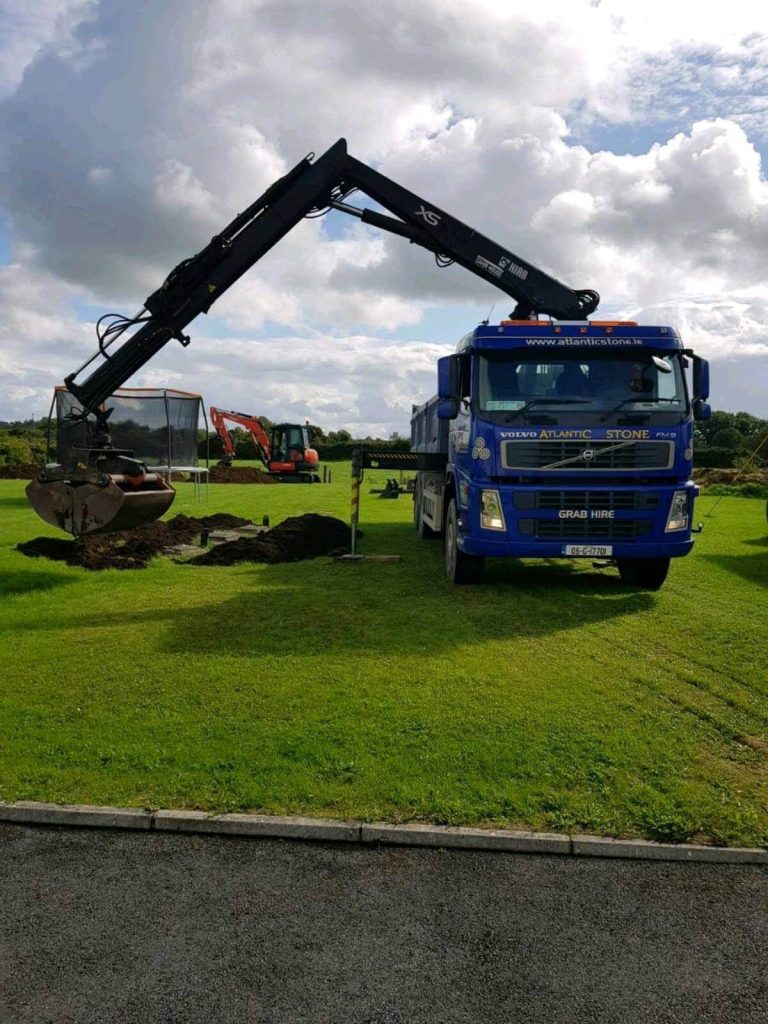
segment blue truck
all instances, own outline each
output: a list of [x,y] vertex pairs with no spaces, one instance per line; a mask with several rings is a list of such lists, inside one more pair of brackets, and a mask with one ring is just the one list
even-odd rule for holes
[[597,559],[616,566],[623,582],[644,589],[660,589],[672,560],[691,551],[694,499],[699,491],[692,480],[694,420],[708,418],[709,364],[685,348],[675,328],[623,322],[525,319],[481,324],[459,342],[456,353],[438,361],[438,395],[413,410],[411,448],[430,468],[418,471],[414,492],[414,524],[422,537],[444,536],[446,576],[457,585],[480,582],[486,557]]

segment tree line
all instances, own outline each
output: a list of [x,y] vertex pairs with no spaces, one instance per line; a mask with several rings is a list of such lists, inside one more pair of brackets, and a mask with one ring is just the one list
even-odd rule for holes
[[[319,459],[325,462],[350,460],[355,447],[361,444],[396,450],[410,450],[410,441],[396,432],[391,433],[387,439],[369,436],[356,438],[346,429],[325,432],[320,426],[306,422],[310,447],[318,451]],[[215,431],[207,435],[203,430],[200,435],[198,447],[198,459],[205,459],[207,454],[214,461],[218,461],[224,453],[221,440]],[[256,459],[257,453],[248,433],[239,426],[229,431],[235,446],[236,459]],[[259,416],[267,434],[274,424],[268,417]]]
[[[752,460],[755,452],[768,433],[768,421],[745,412],[732,413],[720,411],[714,411],[710,420],[696,423],[694,438],[694,465],[701,467],[731,468],[740,466]],[[768,442],[766,442],[753,460],[756,466],[768,464]]]
[[[694,461],[695,466],[728,468],[741,466],[750,459],[768,433],[768,421],[745,412],[714,411],[710,420],[697,422],[695,430]],[[48,421],[44,420],[0,421],[0,466],[41,465],[47,459],[46,444]],[[409,439],[395,432],[384,438],[374,437],[356,438],[346,429],[326,431],[314,424],[307,424],[310,445],[317,449],[321,461],[336,461],[349,459],[355,446],[361,443],[371,446],[401,450],[409,450]],[[198,458],[204,460],[208,452],[212,460],[217,461],[223,453],[220,439],[216,433],[198,432]],[[232,433],[238,459],[252,459],[256,457],[256,451],[246,431],[236,428]],[[768,465],[768,441],[760,450],[755,461],[755,465]],[[260,417],[267,431],[273,423],[266,417]],[[55,448],[55,428],[52,432],[52,443]]]
[[[56,437],[55,422],[51,430],[51,450],[47,452],[48,419],[7,421],[0,420],[0,466],[36,466],[55,459]],[[409,450],[409,440],[394,432],[386,439],[374,437],[356,438],[346,429],[325,431],[317,425],[307,424],[310,445],[316,448],[322,461],[338,461],[350,459],[354,447],[362,443],[372,446],[402,450]],[[208,457],[217,462],[223,454],[221,439],[215,431],[199,430],[197,438],[198,459],[203,461]],[[238,427],[231,431],[238,459],[256,459],[257,452],[247,432]],[[135,423],[135,438],[126,434],[131,424],[123,421],[120,425],[122,443],[129,447],[135,443],[138,454],[146,457],[150,451],[139,452],[143,434],[149,431],[148,427]],[[152,441],[152,451],[162,444],[165,434],[164,427]],[[273,424],[267,417],[259,417],[268,432]]]

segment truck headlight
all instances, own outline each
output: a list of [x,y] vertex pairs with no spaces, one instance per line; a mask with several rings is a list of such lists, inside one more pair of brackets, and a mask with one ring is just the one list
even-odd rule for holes
[[674,492],[668,517],[665,532],[677,531],[687,529],[689,521],[688,510],[688,497],[687,492],[683,490]]
[[495,490],[484,490],[481,491],[481,526],[486,529],[505,530],[505,523],[500,499],[499,492]]

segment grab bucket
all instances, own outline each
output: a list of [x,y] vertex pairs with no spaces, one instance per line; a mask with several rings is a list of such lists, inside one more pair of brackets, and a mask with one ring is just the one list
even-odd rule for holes
[[77,537],[85,534],[115,532],[130,529],[158,519],[169,509],[175,497],[175,491],[161,475],[147,472],[142,477],[110,476],[105,484],[64,480],[49,481],[33,480],[26,488],[27,497],[35,511],[44,521]]

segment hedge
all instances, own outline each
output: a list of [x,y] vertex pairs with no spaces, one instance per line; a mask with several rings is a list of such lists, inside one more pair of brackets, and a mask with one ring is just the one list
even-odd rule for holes
[[[392,441],[375,440],[355,441],[348,443],[326,444],[318,443],[314,446],[318,453],[321,462],[349,461],[352,457],[353,450],[361,444],[379,450],[410,451],[410,442],[406,439]],[[236,442],[236,458],[243,459],[256,459],[256,451],[248,438]],[[220,460],[223,454],[221,440],[217,434],[210,438],[210,459],[216,461]],[[198,446],[198,458],[204,460],[206,456],[206,444],[204,439]]]
[[739,457],[742,453],[736,450],[719,447],[709,447],[701,445],[695,445],[693,461],[695,467],[700,468],[732,468],[734,464],[735,459]]

